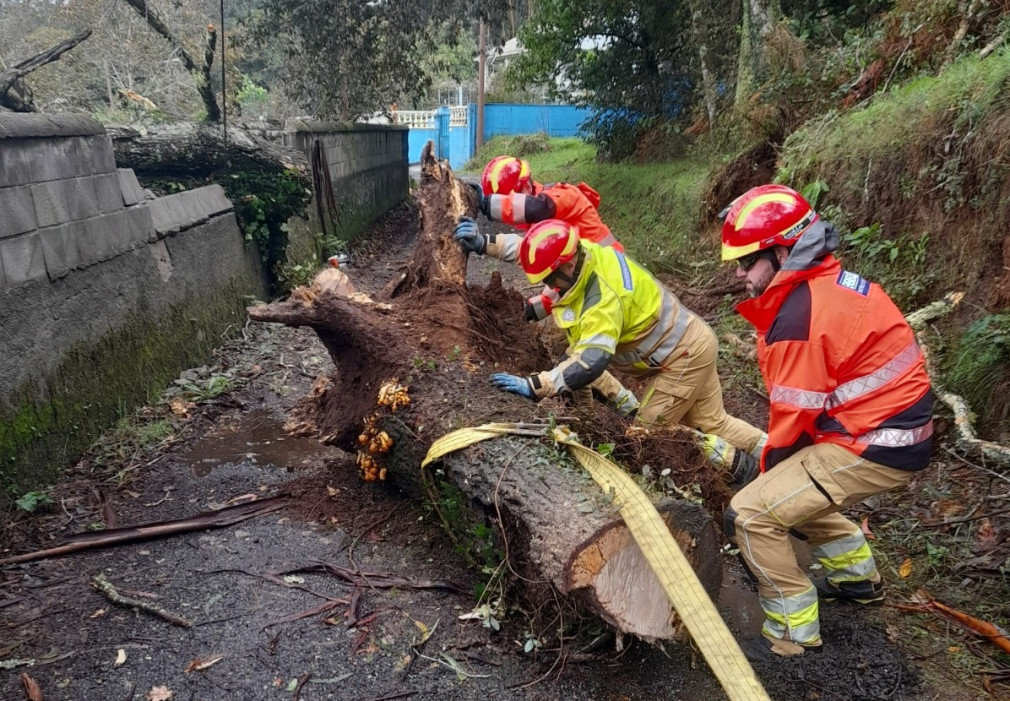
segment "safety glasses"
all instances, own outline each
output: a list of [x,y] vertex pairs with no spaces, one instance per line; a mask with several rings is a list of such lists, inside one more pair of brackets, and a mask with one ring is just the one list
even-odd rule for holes
[[765,256],[766,251],[762,250],[747,255],[737,259],[736,262],[740,269],[745,272],[750,270],[757,262]]

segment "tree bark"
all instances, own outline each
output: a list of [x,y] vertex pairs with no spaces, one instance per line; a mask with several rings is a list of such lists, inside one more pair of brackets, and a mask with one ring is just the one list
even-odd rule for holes
[[[466,257],[452,237],[452,226],[461,214],[475,214],[476,200],[469,187],[456,180],[448,166],[433,158],[429,144],[423,155],[419,203],[421,225],[413,255],[404,273],[387,285],[377,301],[357,292],[341,270],[323,270],[310,288],[298,288],[287,301],[248,308],[250,319],[313,327],[328,350],[338,371],[320,379],[289,420],[288,429],[357,451],[360,471],[369,480],[377,475],[412,496],[428,496],[437,506],[449,489],[482,520],[491,522],[511,570],[532,601],[552,601],[554,596],[627,632],[649,640],[672,638],[677,630],[670,603],[613,505],[583,470],[543,435],[553,416],[564,416],[589,446],[612,440],[618,453],[645,458],[659,474],[665,455],[676,478],[689,485],[694,477],[680,474],[698,454],[692,442],[657,433],[630,440],[623,435],[627,424],[603,408],[567,407],[557,399],[536,403],[492,390],[486,378],[497,366],[521,374],[551,366],[536,327],[521,321],[522,294],[504,288],[497,274],[486,288],[466,288]],[[711,593],[716,593],[721,577],[721,560],[710,516],[698,505],[658,495],[655,502]],[[453,430],[497,421],[530,423],[532,435],[491,439],[449,455],[435,468],[423,473],[419,466],[433,440]],[[448,522],[450,533],[468,533],[457,523]]]
[[703,19],[704,9],[700,0],[691,0],[690,6],[692,26],[692,32],[699,57],[702,79],[703,95],[709,122],[709,129],[714,128],[716,116],[716,90],[714,72],[712,68],[707,36]]
[[767,64],[765,46],[766,39],[781,16],[779,0],[743,0],[743,14],[741,32],[741,40],[735,96],[735,104],[739,107],[749,100],[767,73]]

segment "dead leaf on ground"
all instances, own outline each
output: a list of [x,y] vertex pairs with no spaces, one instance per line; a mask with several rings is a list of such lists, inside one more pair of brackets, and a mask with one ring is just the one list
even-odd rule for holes
[[902,638],[902,634],[900,630],[897,626],[888,623],[885,627],[885,631],[887,639],[892,643],[897,643]]
[[146,697],[147,701],[168,701],[173,698],[173,692],[167,687],[162,685],[154,687],[147,693]]
[[997,536],[996,532],[988,518],[983,518],[978,522],[977,529],[975,551],[985,551],[994,547],[997,543]]
[[170,406],[171,410],[175,415],[186,419],[190,418],[190,412],[197,406],[192,402],[187,401],[180,397],[175,397],[170,402]]
[[43,694],[38,684],[31,676],[26,673],[22,673],[20,677],[21,682],[27,701],[43,701]]
[[912,571],[913,567],[913,563],[911,558],[906,558],[901,564],[899,568],[899,574],[901,578],[905,578],[909,577]]
[[127,652],[123,649],[118,649],[116,659],[114,663],[114,667],[119,667],[125,663],[127,658]]
[[875,536],[872,532],[868,524],[868,517],[864,517],[861,524],[861,530],[865,537],[870,540],[875,540]]
[[210,667],[224,659],[224,655],[220,655],[216,656],[203,658],[198,658],[191,661],[184,670],[184,673],[188,674],[196,671],[200,671]]
[[89,619],[96,619],[101,617],[105,615],[106,609],[102,608],[97,610],[89,616]]

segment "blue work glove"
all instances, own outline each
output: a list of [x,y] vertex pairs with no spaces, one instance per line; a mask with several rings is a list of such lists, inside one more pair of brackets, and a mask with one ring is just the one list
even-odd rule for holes
[[460,221],[455,228],[453,236],[460,244],[465,251],[475,253],[481,255],[485,253],[488,239],[486,235],[480,233],[477,223],[468,217],[462,217]]
[[469,183],[469,186],[474,190],[477,201],[477,210],[487,214],[487,197],[484,193],[481,183]]
[[491,376],[491,383],[498,389],[524,397],[535,401],[536,397],[531,383],[529,379],[505,373],[496,373]]

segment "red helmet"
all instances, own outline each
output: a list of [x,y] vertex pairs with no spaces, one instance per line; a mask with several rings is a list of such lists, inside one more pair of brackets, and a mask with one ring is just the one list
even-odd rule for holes
[[722,230],[722,261],[734,260],[755,252],[778,246],[793,246],[798,239],[819,217],[806,200],[799,193],[788,187],[780,185],[763,185],[751,189],[731,203],[727,211]]
[[580,238],[577,227],[557,219],[548,219],[533,225],[526,233],[520,245],[519,260],[522,267],[531,283],[538,284],[563,265],[573,259],[578,251]]
[[484,169],[482,177],[482,188],[485,195],[498,194],[507,195],[518,191],[522,191],[531,180],[531,173],[528,161],[509,156],[498,156],[491,160]]

